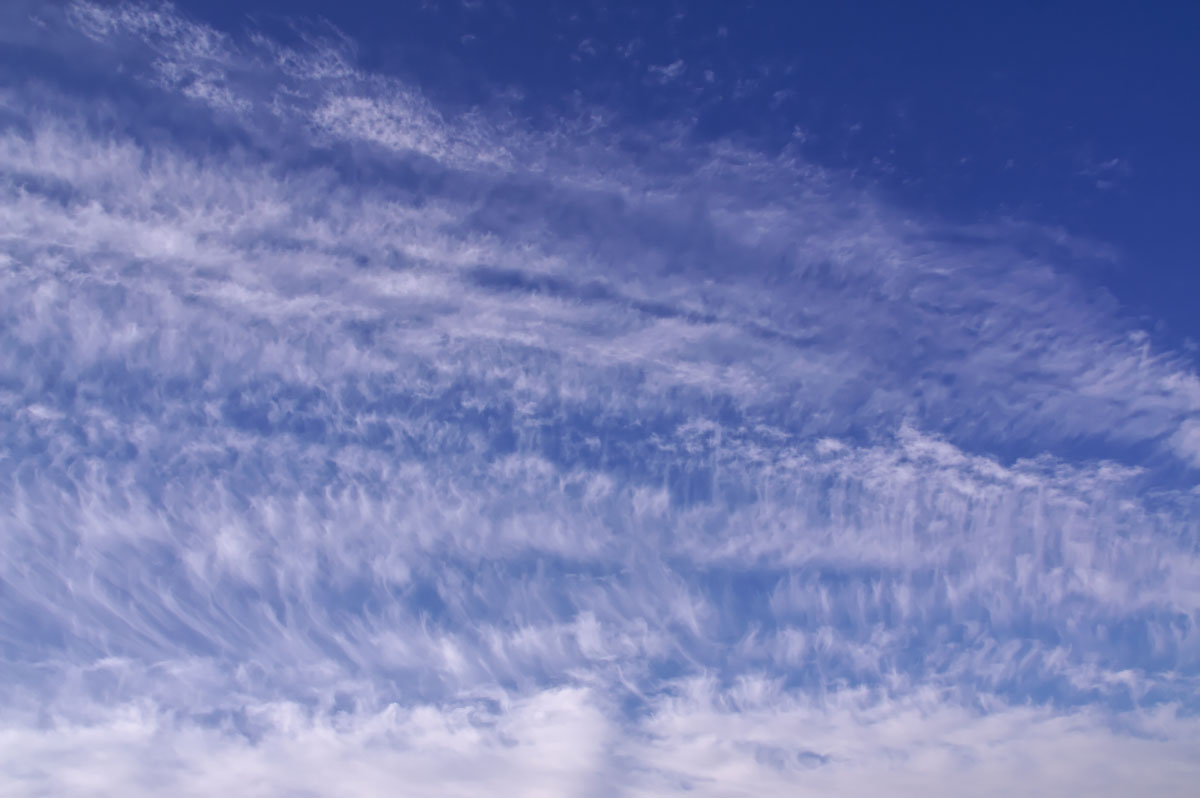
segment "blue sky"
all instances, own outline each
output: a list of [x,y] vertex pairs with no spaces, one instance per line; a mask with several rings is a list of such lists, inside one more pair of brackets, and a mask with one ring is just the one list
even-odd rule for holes
[[1190,795],[1200,777],[1200,488],[1195,249],[1197,14],[1193,9],[1018,5],[966,11],[957,4],[798,6],[411,3],[386,12],[356,4],[13,4],[0,13],[0,494],[0,792],[17,795],[700,795]]

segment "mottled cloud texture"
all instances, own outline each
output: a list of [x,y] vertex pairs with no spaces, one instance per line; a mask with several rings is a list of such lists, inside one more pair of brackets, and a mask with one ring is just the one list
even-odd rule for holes
[[19,18],[5,45],[35,55],[40,73],[3,66],[0,106],[0,793],[8,795],[482,796],[1193,795],[1200,778],[1200,536],[1200,382],[1190,359],[1162,348],[1110,302],[1068,276],[1096,246],[1016,221],[964,227],[913,214],[835,172],[735,143],[700,143],[684,129],[605,122],[602,110],[534,129],[504,111],[438,108],[419,87],[359,67],[352,43],[331,29],[304,33],[286,45],[262,33],[216,31],[166,8],[80,4]]

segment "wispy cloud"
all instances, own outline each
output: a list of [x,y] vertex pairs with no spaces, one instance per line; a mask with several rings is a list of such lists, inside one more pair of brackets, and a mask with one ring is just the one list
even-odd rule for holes
[[[81,99],[68,75],[4,76],[6,125],[0,134],[1,426],[0,640],[6,674],[0,783],[10,793],[379,794],[403,780],[411,794],[480,794],[514,783],[522,794],[1013,794],[1186,794],[1195,774],[1197,653],[1200,380],[1187,356],[1164,349],[1059,268],[1091,247],[1032,224],[961,228],[910,214],[828,170],[732,142],[702,144],[683,127],[640,129],[596,120],[535,131],[497,110],[440,110],[415,86],[358,67],[352,44],[334,30],[309,31],[287,46],[263,34],[222,33],[165,8],[75,5],[38,47],[73,47],[122,70],[103,95]],[[135,110],[139,91],[174,113]]]

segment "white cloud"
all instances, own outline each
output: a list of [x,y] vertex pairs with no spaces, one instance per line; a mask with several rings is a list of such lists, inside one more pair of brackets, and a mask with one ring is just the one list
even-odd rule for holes
[[648,67],[648,71],[654,76],[657,82],[664,83],[668,83],[673,81],[683,74],[686,69],[686,64],[682,59],[678,59],[668,64],[662,65],[652,65]]
[[[528,131],[500,116],[440,112],[414,87],[357,68],[351,44],[329,30],[289,49],[258,34],[239,40],[163,9],[77,5],[67,16],[102,57],[122,61],[170,102],[247,145],[207,152],[132,112],[103,127],[104,103],[17,85],[5,106],[23,122],[0,133],[0,401],[6,418],[0,468],[0,643],[12,653],[1,698],[24,713],[6,718],[0,772],[10,793],[338,793],[479,794],[512,783],[520,794],[1020,793],[1184,794],[1197,733],[1186,703],[1196,690],[1197,500],[1174,469],[1199,466],[1200,381],[1186,357],[1157,347],[1055,268],[1055,258],[1095,251],[1056,232],[1019,227],[949,229],[846,186],[838,174],[727,144],[699,145],[679,130]],[[652,155],[634,162],[617,143],[638,135],[656,140]],[[344,169],[349,150],[378,180]],[[1018,254],[1044,235],[1044,256]]]
[[75,795],[207,795],[230,791],[243,795],[392,795],[401,783],[407,796],[489,795],[497,789],[528,796],[651,795],[764,796],[886,793],[905,796],[1013,795],[1050,796],[1077,791],[1118,797],[1141,789],[1165,796],[1189,796],[1199,773],[1192,754],[1198,741],[1196,724],[1170,708],[1120,717],[1116,723],[1090,712],[1058,713],[1026,707],[996,707],[986,713],[946,703],[929,693],[898,701],[857,693],[827,695],[821,702],[798,701],[762,680],[749,679],[724,692],[704,681],[681,684],[631,730],[616,735],[612,718],[585,688],[561,688],[528,695],[469,698],[455,704],[318,712],[290,703],[257,704],[230,718],[200,722],[166,714],[145,703],[115,707],[85,723],[58,717],[40,729],[7,724],[1,733],[0,783],[8,794],[69,793]]

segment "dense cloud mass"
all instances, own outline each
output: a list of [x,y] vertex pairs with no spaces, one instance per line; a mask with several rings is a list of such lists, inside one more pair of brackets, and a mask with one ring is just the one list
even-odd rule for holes
[[168,8],[77,4],[33,17],[7,39],[56,69],[0,72],[0,530],[0,792],[15,795],[1014,795],[1189,795],[1200,781],[1200,536],[1200,382],[1190,358],[1162,348],[1109,301],[1073,280],[1064,264],[1104,249],[1028,223],[958,226],[910,213],[834,171],[733,141],[701,142],[681,128],[608,122],[599,108],[546,129],[499,110],[439,110],[414,84],[358,66],[352,42],[326,28],[285,43],[264,33],[222,33]]

